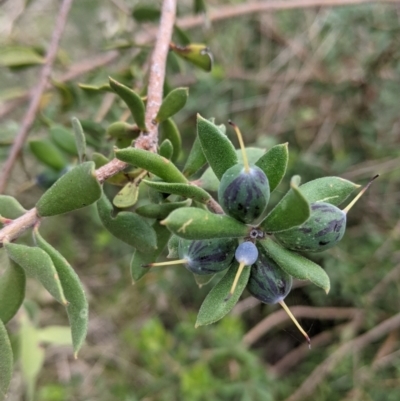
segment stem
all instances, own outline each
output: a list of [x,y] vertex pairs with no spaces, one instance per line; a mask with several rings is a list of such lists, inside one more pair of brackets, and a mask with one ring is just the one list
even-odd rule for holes
[[242,273],[245,266],[246,266],[244,262],[241,262],[240,264],[237,272],[233,283],[229,293],[227,297],[225,298],[225,302],[229,300],[232,296],[235,290],[238,283],[240,277]]
[[229,121],[229,123],[234,129],[237,135],[241,149],[245,171],[248,174],[250,171],[248,160],[242,135],[238,126],[231,121]]
[[186,259],[180,259],[176,260],[163,262],[149,263],[151,264],[142,265],[142,267],[151,267],[166,266],[180,264],[185,264],[189,261]]
[[374,180],[379,177],[379,173],[378,175],[375,175],[369,182],[360,192],[350,203],[347,207],[342,210],[346,215],[348,212],[354,205],[359,199],[367,190]]

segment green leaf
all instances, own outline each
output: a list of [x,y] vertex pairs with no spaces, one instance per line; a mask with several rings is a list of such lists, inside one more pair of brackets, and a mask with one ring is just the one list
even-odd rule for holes
[[[129,178],[124,172],[120,172],[107,179],[106,182],[112,185],[123,186],[129,182]],[[94,152],[92,155],[92,159],[95,164],[95,168],[97,169],[107,164],[110,160],[102,154],[100,153]]]
[[178,251],[180,238],[176,235],[172,234],[169,240],[167,245],[168,247],[168,252],[167,259],[178,259],[179,257],[179,253]]
[[139,189],[136,183],[134,182],[128,182],[116,195],[113,200],[113,204],[118,208],[125,209],[123,208],[128,208],[134,205],[137,201],[139,193]]
[[25,297],[25,289],[26,279],[24,270],[12,260],[10,260],[9,265],[3,274],[0,278],[0,320],[5,324],[13,318],[19,309]]
[[200,140],[197,135],[193,144],[187,160],[182,172],[187,178],[194,174],[204,166],[208,162],[203,152],[201,145]]
[[10,384],[13,370],[13,354],[9,337],[6,329],[2,321],[0,319],[0,400],[4,400],[7,394],[8,389]]
[[0,195],[0,216],[10,219],[15,219],[21,216],[26,213],[26,211],[14,197],[6,195]]
[[205,299],[200,308],[195,327],[211,324],[219,320],[231,311],[239,299],[246,286],[250,276],[251,269],[249,267],[245,267],[240,277],[236,288],[232,296],[225,302],[231,288],[238,270],[239,264],[236,262],[228,271],[222,279],[214,286]]
[[94,172],[94,162],[90,161],[76,166],[64,175],[51,187],[45,192],[36,204],[38,215],[43,217],[61,214],[85,207],[97,201],[101,195],[101,187]]
[[287,143],[283,144],[274,146],[257,161],[255,165],[262,169],[268,178],[271,192],[278,186],[284,176],[286,172],[288,161],[288,144]]
[[173,211],[181,207],[187,207],[191,205],[191,200],[187,200],[180,202],[168,202],[160,204],[149,204],[138,207],[135,211],[141,216],[148,218],[154,218],[158,220],[164,219]]
[[187,180],[175,165],[167,159],[159,155],[142,149],[130,148],[118,150],[115,153],[117,158],[132,165],[139,167],[159,177],[165,181],[168,182],[187,183]]
[[309,203],[324,202],[338,206],[348,198],[354,190],[361,186],[339,177],[322,177],[324,178],[315,179],[300,186],[300,190]]
[[26,274],[38,280],[56,300],[66,306],[67,301],[56,269],[50,256],[43,250],[37,247],[30,247],[25,245],[10,243],[5,243],[5,248],[9,257],[16,263],[25,270]]
[[131,260],[130,269],[132,279],[134,284],[147,273],[151,269],[142,267],[144,265],[155,262],[161,254],[166,246],[171,235],[170,231],[165,227],[159,224],[159,222],[154,222],[153,228],[156,233],[157,239],[157,250],[150,253],[135,250]]
[[42,163],[54,169],[59,171],[63,169],[67,164],[67,160],[61,152],[53,143],[48,140],[30,140],[29,143],[29,147],[34,156]]
[[72,343],[73,345],[75,358],[76,358],[79,350],[83,344],[86,337],[88,325],[88,312],[89,308],[85,293],[81,282],[74,270],[64,257],[55,249],[41,237],[41,236],[36,228],[33,233],[37,245],[49,255],[57,271],[66,299],[68,303],[66,308],[71,328]]
[[156,117],[156,122],[160,123],[166,120],[174,115],[182,109],[185,105],[187,101],[189,90],[186,88],[180,87],[182,88],[177,88],[168,93],[168,95],[164,98]]
[[162,122],[160,126],[161,130],[160,141],[163,141],[167,139],[170,141],[173,147],[173,154],[171,160],[176,161],[179,157],[181,152],[182,146],[182,142],[180,133],[178,128],[174,121],[170,118]]
[[270,239],[260,240],[259,242],[264,248],[272,259],[287,273],[296,278],[302,280],[308,280],[320,287],[327,293],[330,291],[330,281],[328,276],[324,270],[317,264],[306,258],[286,249],[277,243]]
[[192,43],[185,46],[179,46],[174,44],[170,44],[170,49],[176,54],[180,57],[207,72],[211,72],[213,65],[213,57],[211,52],[209,48],[204,44],[198,44]]
[[140,133],[140,130],[134,125],[129,124],[123,121],[113,122],[110,126],[109,125],[106,131],[106,134],[112,138],[121,139],[127,139],[132,140],[138,137]]
[[203,152],[208,162],[218,179],[220,179],[225,172],[227,170],[238,162],[237,154],[233,145],[225,134],[213,123],[205,119],[198,114],[197,117],[197,134],[199,138]]
[[109,84],[107,83],[100,85],[94,85],[79,83],[78,86],[83,90],[90,93],[101,93],[114,92],[111,88]]
[[78,156],[78,152],[76,143],[74,135],[68,129],[61,125],[53,125],[50,129],[50,136],[54,143],[61,149],[69,154],[73,156]]
[[29,320],[27,314],[24,314],[21,318],[21,323],[19,331],[20,347],[20,362],[23,379],[27,387],[27,400],[33,400],[37,377],[43,367],[44,359],[44,350],[39,343],[36,330],[32,323]]
[[2,45],[2,49],[0,53],[0,66],[12,68],[19,67],[24,67],[36,65],[44,63],[45,59],[35,51],[32,47],[18,46],[6,46]]
[[67,345],[72,345],[71,333],[71,329],[66,326],[49,326],[39,330],[37,330],[37,337],[39,342],[54,345],[60,345],[58,346]]
[[247,236],[251,228],[228,216],[224,215],[217,215],[206,210],[193,207],[185,207],[174,211],[164,220],[160,223],[165,225],[175,234],[182,238],[191,239],[230,238],[228,237],[238,238]]
[[191,41],[189,37],[185,31],[184,31],[179,27],[175,24],[174,27],[174,35],[177,39],[178,42],[183,45],[187,45],[190,44]]
[[141,131],[147,131],[145,121],[145,106],[140,96],[136,92],[124,85],[118,82],[110,77],[109,80],[110,86],[117,95],[125,102],[129,109],[132,115],[135,122]]
[[143,218],[132,212],[119,212],[116,216],[112,216],[113,208],[110,202],[104,193],[97,203],[97,207],[100,219],[107,230],[117,238],[126,243],[144,252],[153,252],[156,248],[156,234],[153,229]]
[[144,4],[140,4],[136,5],[132,13],[133,18],[139,22],[152,22],[157,21],[160,17],[161,14],[159,8],[156,7],[152,5]]
[[299,176],[293,176],[291,182],[291,188],[276,206],[267,216],[265,220],[261,223],[260,227],[267,232],[274,232],[283,231],[302,224],[310,217],[310,206],[299,187],[298,189]]
[[145,184],[163,193],[166,193],[178,195],[195,200],[202,203],[207,203],[212,197],[203,189],[193,185],[188,184],[172,183],[167,183],[154,181],[142,180]]
[[[198,181],[200,186],[204,189],[211,191],[217,192],[219,187],[219,180],[211,168],[207,168]],[[264,154],[264,150],[259,148],[247,147],[246,150],[246,154],[250,165],[251,164],[255,164],[258,159]],[[235,150],[237,157],[238,163],[243,163],[243,155],[241,149]]]
[[75,141],[78,154],[79,162],[81,164],[83,163],[86,157],[86,139],[82,126],[80,122],[76,117],[72,117],[71,121],[75,137]]
[[173,146],[170,140],[169,139],[165,139],[161,144],[159,148],[159,154],[169,160],[173,159],[172,158],[173,152],[174,151]]
[[198,14],[199,13],[205,13],[207,9],[204,0],[194,0],[194,13]]

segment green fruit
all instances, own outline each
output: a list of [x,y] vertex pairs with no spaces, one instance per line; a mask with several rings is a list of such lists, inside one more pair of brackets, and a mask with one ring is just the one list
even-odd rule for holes
[[256,222],[263,214],[268,204],[270,195],[270,191],[268,179],[263,171],[258,166],[249,166],[249,172],[247,172],[243,164],[236,164],[227,170],[222,176],[218,192],[218,199],[221,206],[225,213],[234,218],[246,224],[251,224]]
[[273,304],[280,302],[287,296],[291,289],[292,285],[292,277],[281,269],[267,254],[263,247],[258,247],[259,255],[258,259],[252,266],[249,280],[247,286],[248,291],[256,298],[264,303]]
[[346,213],[330,203],[318,202],[311,204],[311,214],[308,220],[302,225],[275,234],[276,239],[285,247],[290,250],[299,251],[317,252],[325,250],[332,247],[343,238],[346,227]]
[[236,239],[226,238],[221,239],[193,240],[188,240],[180,239],[179,244],[178,251],[180,259],[186,259],[185,265],[188,270],[199,275],[213,274],[227,269],[232,264],[237,243]]

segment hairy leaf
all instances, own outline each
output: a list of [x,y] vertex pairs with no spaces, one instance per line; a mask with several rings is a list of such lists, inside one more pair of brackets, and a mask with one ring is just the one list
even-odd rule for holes
[[136,208],[136,213],[143,217],[150,218],[154,218],[158,220],[164,219],[173,211],[179,208],[183,207],[187,207],[191,205],[191,200],[186,200],[181,202],[168,202],[160,204],[147,204]]
[[38,160],[42,163],[58,171],[63,169],[67,164],[67,160],[61,152],[53,143],[48,140],[30,140],[29,143],[29,147],[31,151]]
[[161,130],[160,141],[162,142],[167,139],[170,141],[173,147],[173,154],[171,160],[176,161],[179,157],[182,147],[182,142],[180,133],[178,128],[174,121],[170,117],[160,124]]
[[5,399],[11,380],[13,369],[13,354],[9,337],[6,329],[3,322],[0,319],[0,400]]
[[71,121],[74,133],[77,152],[78,152],[79,163],[83,163],[86,157],[86,139],[82,126],[80,122],[76,117],[72,117]]
[[185,105],[187,101],[188,95],[188,88],[177,88],[169,92],[167,96],[164,98],[159,110],[155,119],[159,123],[160,123],[166,120],[174,115],[182,109]]
[[207,160],[202,149],[199,137],[197,135],[193,144],[187,160],[182,172],[187,178],[194,174],[199,170],[206,164]]
[[10,219],[15,219],[21,216],[26,213],[26,211],[14,197],[6,195],[0,195],[0,216]]
[[165,139],[160,145],[159,150],[159,154],[169,160],[173,159],[172,158],[173,152],[174,151],[173,146],[170,140],[169,139]]
[[50,136],[54,143],[61,149],[69,154],[73,156],[78,156],[77,146],[76,145],[75,138],[71,131],[61,125],[54,125],[50,127],[49,133],[50,131]]

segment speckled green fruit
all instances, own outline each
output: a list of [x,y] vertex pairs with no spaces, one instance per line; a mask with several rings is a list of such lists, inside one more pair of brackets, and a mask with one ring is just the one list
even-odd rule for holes
[[346,226],[346,214],[341,210],[332,204],[321,202],[311,203],[311,214],[309,219],[303,224],[297,227],[274,234],[276,238],[285,248],[296,251],[319,252],[330,248],[337,244],[342,238],[345,232]]
[[246,172],[243,164],[236,164],[230,168],[223,174],[218,191],[218,200],[225,213],[234,218],[246,224],[251,224],[256,222],[262,215],[267,207],[270,195],[270,189],[268,179],[263,171],[258,166],[250,166],[250,171]]
[[199,275],[213,274],[227,269],[233,262],[235,250],[237,246],[237,240],[228,238],[223,238],[221,239],[193,240],[188,240],[180,239],[178,248],[179,258],[187,260],[186,267],[189,271]]
[[259,252],[259,256],[255,264],[252,264],[250,276],[247,286],[248,291],[256,298],[264,303],[273,304],[280,302],[287,296],[291,289],[292,285],[292,277],[281,269],[267,254],[263,247],[258,247]]

